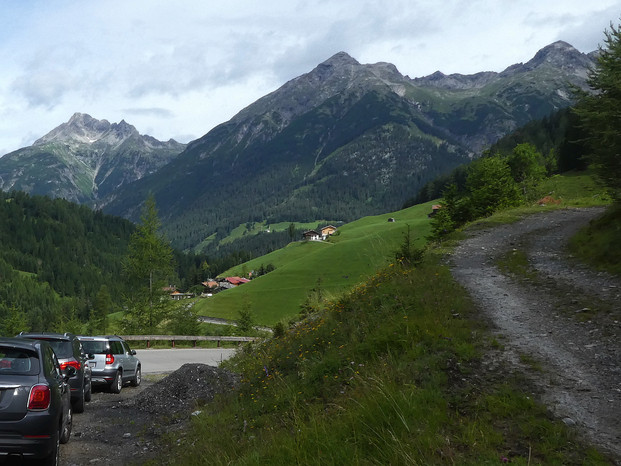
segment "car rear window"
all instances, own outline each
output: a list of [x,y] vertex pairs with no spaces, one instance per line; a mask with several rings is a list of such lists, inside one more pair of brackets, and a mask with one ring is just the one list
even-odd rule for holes
[[39,373],[39,363],[38,354],[33,351],[10,347],[4,346],[0,346],[0,375],[33,375]]
[[109,353],[107,341],[94,341],[82,340],[81,342],[85,353],[90,354],[105,354]]
[[62,359],[73,358],[73,350],[72,346],[71,341],[67,340],[52,339],[44,338],[36,338],[38,339],[47,341],[53,349],[58,359]]

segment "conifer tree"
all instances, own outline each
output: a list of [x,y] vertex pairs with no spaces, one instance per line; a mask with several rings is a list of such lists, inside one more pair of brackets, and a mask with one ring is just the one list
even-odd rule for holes
[[604,46],[599,46],[599,53],[596,64],[589,74],[587,82],[593,92],[589,93],[584,92],[579,94],[579,101],[575,109],[587,134],[586,140],[589,150],[588,157],[597,171],[599,177],[610,190],[617,203],[621,203],[621,49],[621,32],[619,27],[615,27],[611,24],[609,31],[605,31]]
[[130,238],[128,255],[124,263],[124,269],[125,275],[131,288],[126,300],[127,310],[123,324],[126,331],[137,332],[154,332],[157,326],[174,308],[172,300],[168,299],[168,293],[165,289],[173,274],[174,269],[172,249],[165,237],[160,232],[160,223],[154,198],[151,194],[147,199],[141,215],[141,222]]

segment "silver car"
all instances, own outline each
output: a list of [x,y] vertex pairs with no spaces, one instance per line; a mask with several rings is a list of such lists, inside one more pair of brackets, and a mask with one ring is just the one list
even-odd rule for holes
[[130,349],[129,345],[121,337],[114,335],[107,336],[78,336],[79,340],[88,356],[91,369],[91,382],[93,386],[100,385],[106,385],[112,393],[119,393],[125,383],[129,383],[133,386],[138,386],[141,381],[141,362],[136,356],[136,352]]

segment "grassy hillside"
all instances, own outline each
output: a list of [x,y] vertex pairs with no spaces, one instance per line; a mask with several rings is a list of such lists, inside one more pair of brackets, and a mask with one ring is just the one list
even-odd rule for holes
[[[225,291],[210,298],[198,301],[196,308],[198,314],[208,316],[236,320],[243,306],[250,306],[257,324],[271,325],[296,315],[311,289],[320,286],[325,296],[334,298],[362,282],[376,270],[388,264],[402,241],[408,224],[416,246],[421,246],[430,232],[429,214],[433,201],[391,213],[363,218],[340,227],[337,234],[325,242],[294,242],[285,247],[226,271],[221,276],[245,275],[249,272],[271,264],[275,266],[275,270],[235,289]],[[590,171],[583,171],[554,176],[544,181],[539,189],[541,198],[549,197],[547,208],[562,208],[570,205],[579,206],[606,205],[611,200],[594,180]],[[484,222],[504,222],[543,208],[536,203],[486,218]],[[387,222],[392,217],[396,222]]]
[[[281,269],[289,267],[301,275],[311,275],[310,269],[302,270],[305,262],[332,256],[336,270],[362,264],[367,256],[383,265],[347,292],[342,292],[321,310],[264,342],[248,346],[226,366],[243,375],[240,389],[202,407],[202,414],[192,417],[192,427],[184,436],[176,433],[169,438],[170,453],[165,461],[183,465],[214,464],[258,465],[263,464],[452,464],[467,465],[524,464],[612,464],[609,459],[585,443],[560,420],[554,420],[546,408],[536,402],[525,374],[503,365],[503,346],[491,336],[468,295],[454,281],[442,258],[444,249],[451,246],[460,233],[429,249],[423,262],[415,268],[404,268],[387,260],[400,241],[406,217],[420,239],[427,230],[426,205],[395,213],[396,224],[388,224],[386,216],[365,218],[343,227],[330,244],[295,244],[246,266],[271,262]],[[489,225],[513,220],[530,212],[574,205],[602,205],[609,201],[585,173],[553,178],[548,182],[546,194],[563,201],[559,204],[535,205],[498,213],[480,222]],[[339,247],[348,252],[340,256]]]
[[[274,264],[275,270],[235,289],[227,290],[196,303],[197,314],[236,320],[243,305],[250,305],[257,324],[270,325],[297,314],[310,289],[319,285],[325,294],[335,297],[367,279],[375,270],[388,264],[402,240],[409,224],[413,238],[418,246],[422,245],[429,230],[429,220],[427,215],[431,210],[431,203],[412,207],[398,212],[363,218],[339,228],[337,234],[325,242],[295,242],[282,249],[248,262],[225,272],[223,276],[240,275],[264,265]],[[388,221],[392,217],[396,222]]]
[[545,408],[534,401],[524,375],[501,366],[490,371],[503,347],[489,337],[466,293],[453,282],[449,269],[431,254],[416,270],[390,265],[319,313],[289,329],[283,335],[248,348],[227,365],[244,376],[239,390],[201,408],[202,414],[192,418],[192,430],[186,435],[171,435],[170,461],[175,464],[236,464],[243,465],[276,464],[422,464],[492,465],[507,462],[518,464],[609,464],[599,453],[585,444],[560,421],[553,420]]

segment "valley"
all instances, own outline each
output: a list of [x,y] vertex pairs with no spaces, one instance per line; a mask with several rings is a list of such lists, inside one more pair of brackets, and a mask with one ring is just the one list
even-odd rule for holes
[[[409,78],[388,62],[365,64],[340,51],[276,88],[188,144],[159,141],[124,121],[114,124],[80,112],[29,145],[0,157],[0,334],[10,336],[30,330],[92,335],[121,334],[157,341],[178,334],[208,347],[228,336],[243,336],[245,343],[215,368],[199,363],[161,367],[158,375],[146,374],[145,383],[118,396],[97,392],[88,412],[76,419],[75,442],[63,447],[62,464],[450,464],[621,464],[619,408],[621,401],[621,279],[621,181],[618,82],[621,28],[604,32],[608,48],[585,54],[560,39],[498,72],[456,73]],[[127,108],[129,114],[175,119],[164,107]]]
[[[527,404],[522,410],[531,411],[531,402],[543,403],[553,414],[555,429],[566,430],[572,446],[562,445],[571,463],[583,464],[587,444],[595,445],[606,454],[594,464],[617,464],[621,459],[616,407],[619,402],[620,377],[618,364],[620,351],[621,311],[619,307],[620,280],[590,270],[569,257],[565,249],[567,238],[591,219],[601,214],[602,208],[552,210],[525,216],[515,223],[503,225],[475,225],[466,231],[467,237],[457,243],[454,251],[446,257],[456,282],[452,284],[449,276],[443,277],[449,287],[465,286],[473,299],[474,309],[470,315],[455,315],[456,307],[452,307],[453,319],[471,321],[466,327],[481,333],[481,323],[490,328],[478,338],[493,338],[498,344],[486,346],[476,363],[464,361],[452,369],[457,378],[448,385],[451,392],[465,390],[469,394],[486,393],[492,385],[520,383],[519,389]],[[156,383],[148,381],[138,389],[128,390],[123,397],[97,393],[103,399],[96,401],[95,413],[107,407],[107,412],[96,420],[88,413],[76,426],[77,439],[63,450],[63,464],[79,464],[84,461],[133,462],[140,464],[186,464],[182,450],[196,450],[188,421],[192,410],[204,411],[206,416],[216,416],[220,409],[196,402],[196,393],[216,382],[189,365]],[[506,442],[498,451],[498,457],[514,462],[541,461],[545,446],[537,444],[543,438],[531,437],[528,446],[507,432]],[[498,260],[517,251],[524,251],[532,267],[527,276],[537,275],[536,280],[498,268]],[[180,376],[184,381],[182,397],[191,404],[168,404],[160,408],[155,393],[175,392]],[[342,387],[354,397],[357,385],[363,383],[364,375]],[[153,410],[139,409],[146,404],[138,399],[142,396],[152,401]],[[451,300],[447,295],[435,295],[436,303]],[[238,433],[240,446],[253,440]],[[460,455],[446,446],[443,454]],[[102,435],[107,438],[105,443],[92,440]],[[129,426],[123,423],[129,416],[134,420]],[[225,399],[241,396],[232,391]],[[253,434],[265,436],[257,426]],[[185,375],[192,371],[198,371],[193,378]],[[477,367],[473,373],[465,365]],[[458,409],[466,409],[467,402]]]

